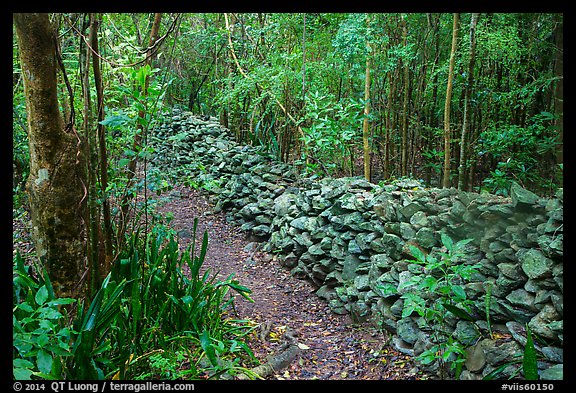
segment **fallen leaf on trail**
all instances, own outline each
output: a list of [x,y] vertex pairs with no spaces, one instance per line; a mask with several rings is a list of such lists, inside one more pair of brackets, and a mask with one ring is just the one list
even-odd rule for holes
[[300,349],[305,350],[311,349],[310,348],[310,347],[304,344],[300,343],[297,344],[297,345]]

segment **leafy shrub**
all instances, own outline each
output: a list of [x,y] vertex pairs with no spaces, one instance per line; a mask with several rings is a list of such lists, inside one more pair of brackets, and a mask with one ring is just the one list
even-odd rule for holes
[[203,236],[198,255],[195,254],[197,219],[194,223],[194,241],[182,254],[172,231],[158,225],[143,239],[137,234],[132,235],[130,246],[103,282],[100,288],[88,305],[78,301],[77,313],[71,325],[60,307],[76,303],[74,299],[55,299],[45,270],[39,269],[38,280],[17,254],[14,261],[13,329],[14,333],[13,374],[16,379],[46,378],[59,379],[75,379],[202,378],[209,376],[216,378],[225,373],[248,372],[242,364],[257,361],[243,338],[252,331],[254,325],[250,321],[231,318],[229,314],[233,306],[234,297],[228,295],[232,289],[249,300],[251,291],[230,276],[219,282],[209,269],[201,272],[208,245],[207,233]]
[[63,379],[63,369],[66,357],[70,356],[71,352],[70,340],[73,332],[67,325],[66,311],[59,306],[74,304],[75,299],[65,298],[55,298],[49,278],[45,272],[34,272],[35,274],[42,273],[35,279],[31,266],[26,266],[19,253],[14,257],[13,276],[13,375],[15,379],[27,380],[34,377],[49,379]]
[[481,266],[457,263],[457,260],[463,256],[463,248],[473,239],[464,239],[454,243],[450,237],[443,233],[440,240],[448,252],[440,252],[440,259],[431,254],[426,254],[415,246],[411,246],[411,250],[416,259],[411,262],[422,266],[424,274],[415,274],[397,289],[408,289],[402,296],[404,300],[402,318],[407,317],[415,312],[422,317],[432,332],[433,345],[417,357],[424,364],[429,364],[435,361],[450,363],[451,370],[458,372],[465,360],[465,350],[464,345],[450,335],[445,329],[446,317],[450,313],[461,319],[473,321],[469,307],[472,303],[467,297],[463,285],[477,270]]

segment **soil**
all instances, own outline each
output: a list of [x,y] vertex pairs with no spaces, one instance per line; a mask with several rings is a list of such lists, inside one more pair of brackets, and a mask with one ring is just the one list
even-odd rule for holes
[[398,352],[389,345],[390,337],[383,331],[368,324],[356,324],[346,315],[336,314],[330,310],[326,301],[315,295],[316,287],[310,282],[293,277],[290,272],[279,264],[276,257],[261,250],[261,243],[252,242],[240,228],[228,222],[225,212],[215,213],[206,196],[197,191],[179,185],[171,191],[169,199],[156,208],[159,213],[172,213],[173,218],[170,224],[179,234],[181,247],[186,247],[192,240],[193,219],[198,218],[197,238],[207,230],[209,242],[204,268],[209,269],[223,279],[233,274],[240,284],[250,288],[253,304],[237,294],[234,301],[238,319],[249,319],[259,325],[261,334],[251,335],[248,344],[257,358],[263,362],[281,346],[284,333],[289,332],[296,340],[301,350],[298,357],[287,367],[266,378],[277,380],[338,380],[351,379],[356,380],[429,379],[418,371],[410,357]]

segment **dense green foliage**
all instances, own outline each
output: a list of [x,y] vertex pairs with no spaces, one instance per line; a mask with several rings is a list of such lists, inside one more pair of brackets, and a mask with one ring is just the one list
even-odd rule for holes
[[[75,299],[55,298],[44,268],[26,266],[18,253],[14,260],[13,295],[14,378],[19,379],[43,378],[54,379],[143,379],[166,378],[198,379],[204,376],[215,377],[223,373],[236,373],[246,371],[245,365],[256,361],[244,338],[254,327],[249,321],[236,319],[231,315],[233,299],[228,293],[230,288],[250,300],[250,290],[231,277],[219,282],[210,270],[201,271],[207,249],[208,238],[205,233],[198,253],[192,247],[180,253],[173,233],[161,226],[156,226],[143,243],[136,235],[132,237],[130,246],[87,307],[82,307]],[[78,310],[71,322],[65,306],[76,305]],[[184,273],[184,266],[191,270],[190,279]]]
[[[273,14],[254,13],[250,14],[228,14],[229,30],[222,14],[164,15],[161,33],[176,25],[158,51],[152,81],[156,86],[144,96],[136,85],[143,72],[129,66],[142,60],[145,39],[152,16],[141,14],[104,14],[102,37],[105,47],[103,67],[107,107],[115,113],[127,115],[142,108],[151,116],[164,104],[187,106],[191,111],[218,116],[243,142],[265,145],[281,159],[303,165],[305,161],[316,165],[309,169],[326,174],[358,174],[362,112],[358,105],[362,105],[365,56],[373,58],[371,145],[376,181],[403,176],[422,178],[434,186],[441,177],[443,104],[446,83],[452,19],[451,14],[370,14],[370,24],[366,24],[366,14]],[[558,154],[562,149],[558,87],[562,77],[555,68],[562,55],[557,39],[562,21],[562,14],[535,14],[491,13],[480,15],[476,33],[476,57],[471,95],[470,138],[467,147],[468,188],[506,194],[513,179],[543,195],[552,192],[562,181],[562,163]],[[469,14],[461,14],[452,107],[452,145],[457,146],[463,119],[463,94],[467,75]],[[24,108],[17,60],[14,64],[14,160],[19,177],[25,176],[26,158]],[[79,63],[75,41],[64,34],[61,50],[75,91],[79,93],[79,81],[72,76]],[[402,117],[407,115],[409,168],[407,173],[400,173]],[[79,14],[53,17],[63,31],[79,21]],[[459,149],[452,148],[453,169],[457,166]],[[403,99],[406,87],[408,91],[407,114]],[[153,90],[166,96],[152,98]],[[81,99],[78,93],[75,98],[79,108]],[[403,37],[402,28],[405,22],[407,34]],[[372,49],[366,52],[367,41]]]

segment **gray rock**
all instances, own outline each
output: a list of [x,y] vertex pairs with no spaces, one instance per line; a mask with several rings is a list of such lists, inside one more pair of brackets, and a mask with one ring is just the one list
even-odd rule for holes
[[370,288],[370,283],[368,275],[359,275],[354,278],[354,285],[358,291],[368,291]]
[[530,207],[535,204],[540,199],[537,195],[530,191],[523,188],[517,183],[513,181],[511,188],[510,193],[512,200],[512,206],[516,208]]
[[480,334],[477,327],[472,322],[460,320],[456,323],[456,328],[453,333],[454,337],[460,342],[466,346],[468,346],[476,342]]
[[409,356],[414,357],[414,352],[413,347],[403,340],[400,338],[395,336],[391,339],[395,349],[400,352]]
[[537,279],[549,277],[552,275],[553,261],[545,256],[542,252],[536,249],[520,249],[516,254],[517,257],[521,264],[523,270],[530,279]]
[[541,350],[542,353],[546,358],[548,360],[555,363],[563,363],[563,350],[562,348],[554,347],[546,346],[548,347],[543,347]]
[[298,257],[292,252],[291,252],[283,258],[280,259],[281,266],[282,265],[287,268],[292,268],[296,266],[298,261]]
[[333,258],[337,260],[344,260],[347,254],[346,250],[347,250],[343,243],[340,241],[342,240],[335,238],[332,244],[332,247],[329,253],[329,255]]
[[437,245],[437,240],[435,231],[426,227],[422,227],[417,233],[415,239],[419,245],[425,248],[431,248]]
[[387,202],[385,203],[381,203],[375,204],[373,209],[375,214],[385,222],[394,221],[398,221],[398,213],[395,207],[392,203]]
[[370,260],[374,266],[379,269],[384,270],[389,269],[392,265],[395,262],[386,254],[375,254],[370,257]]
[[466,358],[465,365],[466,369],[470,372],[474,372],[481,371],[484,367],[486,363],[486,359],[483,348],[479,343],[475,345],[471,346],[466,349]]
[[517,306],[528,309],[528,310],[537,311],[537,310],[534,304],[535,302],[535,296],[527,292],[525,289],[520,288],[512,291],[506,298],[512,305]]
[[429,221],[428,217],[424,211],[418,211],[414,213],[410,219],[410,224],[414,225],[418,227],[423,227],[428,225]]
[[353,254],[361,254],[362,252],[362,250],[357,243],[355,239],[353,239],[349,241],[348,246],[348,253]]
[[348,314],[348,311],[346,307],[346,304],[339,299],[335,298],[333,298],[328,303],[331,310],[335,313],[340,315],[344,315]]
[[499,263],[497,266],[501,273],[506,277],[510,279],[525,282],[527,278],[523,271],[521,267],[518,263]]
[[351,318],[354,323],[366,323],[371,315],[371,311],[369,307],[364,301],[360,300],[349,305],[349,314]]
[[414,344],[419,337],[420,337],[422,333],[413,319],[409,317],[407,317],[398,321],[397,326],[397,333],[400,338],[404,341],[410,344]]
[[316,257],[319,257],[325,255],[325,252],[320,245],[321,244],[312,244],[308,249],[308,253]]
[[279,196],[274,200],[274,211],[276,215],[282,217],[288,215],[292,209],[291,209],[294,204],[297,197],[293,194],[285,192]]
[[253,235],[259,237],[264,237],[264,238],[269,236],[271,231],[270,226],[262,224],[261,225],[255,226],[252,230]]
[[379,296],[384,299],[397,297],[398,293],[397,288],[397,283],[391,276],[389,272],[383,274],[375,280],[370,280],[370,288]]
[[370,247],[370,242],[375,239],[379,235],[375,232],[369,232],[371,233],[361,232],[356,235],[355,242],[359,248],[361,252],[368,250]]
[[302,231],[306,231],[311,232],[320,227],[321,225],[320,218],[316,217],[311,217],[303,216],[295,219],[290,222],[290,226],[291,226]]
[[412,202],[406,205],[401,208],[400,207],[400,212],[406,219],[410,220],[413,215],[417,212],[421,210],[422,210],[422,206],[416,202]]
[[462,380],[482,380],[482,376],[479,374],[474,373],[467,370],[463,370],[460,375],[459,379]]
[[487,363],[494,367],[514,360],[522,353],[522,349],[516,341],[512,341],[504,342],[499,344],[495,341],[490,339],[483,339],[480,343],[484,352]]
[[560,315],[556,311],[555,307],[550,304],[546,304],[538,314],[531,319],[528,325],[531,330],[536,334],[541,336],[545,338],[554,340],[558,338],[558,334],[551,328],[553,327],[552,323],[560,320]]
[[345,280],[353,280],[357,276],[356,269],[360,266],[361,262],[356,256],[352,255],[347,255],[344,259],[343,263],[342,278]]
[[545,370],[540,371],[539,374],[541,380],[563,380],[563,364],[557,364]]

